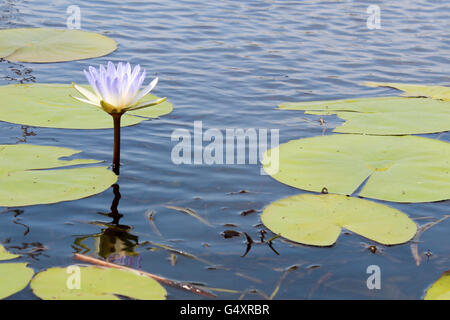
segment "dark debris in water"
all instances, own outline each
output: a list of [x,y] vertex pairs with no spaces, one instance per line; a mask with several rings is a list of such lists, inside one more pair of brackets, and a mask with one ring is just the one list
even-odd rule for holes
[[244,194],[250,193],[249,191],[245,190],[241,190],[237,192],[229,192],[228,195]]
[[314,265],[310,265],[305,268],[309,271],[320,268],[322,266],[318,264],[312,264]]
[[238,227],[238,225],[231,223],[227,223],[222,226],[226,227]]
[[[277,250],[275,250],[272,243],[272,239],[266,240],[268,241],[264,241],[264,233],[267,233],[263,230],[261,230],[260,235],[261,242],[256,242],[252,239],[248,233],[244,232],[242,232],[246,239],[246,249],[244,253],[241,257],[245,257],[250,251],[253,245],[267,244],[272,251],[277,255],[279,256],[280,255]],[[277,236],[273,238],[274,239],[280,236]]]
[[221,234],[223,238],[228,239],[235,237],[239,237],[241,234],[242,233],[232,230],[226,230],[221,233]]
[[20,217],[25,211],[21,209],[13,209],[7,208],[0,212],[2,214],[11,213],[9,212],[13,213],[13,218],[14,218],[12,222],[15,224],[23,226],[25,229],[23,236],[25,236],[30,232],[30,228],[29,226],[25,224],[20,222],[21,221],[21,217]]
[[250,209],[245,211],[244,211],[239,214],[242,216],[246,216],[250,214],[255,213],[258,211],[254,209]]
[[49,249],[41,243],[39,242],[32,242],[30,243],[22,243],[22,245],[8,246],[8,249],[15,249],[19,251],[21,255],[25,255],[37,261],[39,261],[39,256],[43,255],[41,256],[49,257],[49,255],[43,253]]

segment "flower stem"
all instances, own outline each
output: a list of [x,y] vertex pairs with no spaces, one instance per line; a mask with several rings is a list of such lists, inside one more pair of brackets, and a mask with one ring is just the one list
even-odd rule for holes
[[114,143],[113,160],[113,164],[112,168],[113,172],[117,175],[119,175],[120,171],[120,133],[121,127],[120,125],[122,113],[115,113],[111,114],[113,118],[114,126]]

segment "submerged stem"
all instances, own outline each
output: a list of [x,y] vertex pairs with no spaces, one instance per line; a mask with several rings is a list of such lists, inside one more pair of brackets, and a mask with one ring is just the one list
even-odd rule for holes
[[117,175],[119,175],[120,171],[120,135],[121,125],[120,127],[122,113],[114,113],[110,115],[113,117],[114,127],[114,143],[113,160],[113,164],[112,168],[113,172]]

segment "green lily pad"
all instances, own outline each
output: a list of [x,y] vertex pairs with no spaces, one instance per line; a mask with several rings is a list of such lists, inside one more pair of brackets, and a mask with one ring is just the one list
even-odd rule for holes
[[371,87],[387,87],[396,89],[402,91],[404,91],[404,95],[408,96],[417,97],[426,97],[443,100],[450,101],[450,87],[438,86],[431,86],[411,84],[392,83],[382,82],[366,82],[365,85]]
[[[58,160],[58,158],[72,156],[80,151],[66,148],[19,144],[21,145],[0,145],[0,197],[0,206],[11,207],[53,203],[79,199],[103,192],[117,181],[117,176],[105,167],[88,167],[64,169],[59,168],[76,165],[97,163],[101,161],[84,159],[78,160]],[[57,168],[59,170],[45,170]]]
[[27,267],[27,263],[0,263],[0,299],[3,299],[12,295],[24,289],[28,284],[32,278],[34,273],[33,269]]
[[[70,95],[78,95],[78,93],[71,85],[53,84],[14,84],[12,85],[0,86],[0,95],[3,99],[0,103],[0,121],[32,126],[39,127],[64,128],[71,129],[98,129],[113,128],[113,121],[111,116],[99,108],[73,99]],[[127,126],[134,125],[150,118],[155,118],[172,112],[172,104],[168,102],[163,103],[147,108],[125,113],[122,117],[121,126]],[[149,94],[139,101],[140,102],[157,99],[156,96]]]
[[20,255],[13,254],[9,253],[0,243],[0,261],[7,260],[15,259],[16,258],[20,257]]
[[[32,277],[34,273],[32,269],[27,267],[27,263],[0,263],[0,299],[3,299],[12,295],[24,289],[28,284]],[[5,260],[9,260],[14,259],[20,257],[20,255],[9,253],[0,243],[0,261]]]
[[113,52],[117,47],[116,41],[100,34],[78,30],[61,29],[41,28],[17,28],[13,29],[6,29],[0,30],[0,57],[10,61],[43,63],[68,61],[85,59],[103,56]]
[[[414,136],[373,136],[338,134],[290,141],[266,152],[262,161],[264,168],[272,177],[281,182],[294,187],[315,192],[320,192],[325,188],[331,193],[351,195],[365,182],[358,196],[396,202],[427,202],[445,200],[450,198],[450,144],[442,141]],[[274,165],[270,162],[271,158],[277,159],[279,154],[278,171],[273,170]]]
[[303,244],[319,246],[329,246],[334,244],[344,228],[376,242],[387,245],[393,245],[407,242],[413,238],[417,230],[417,226],[407,215],[396,209],[374,202],[357,198],[331,194],[319,195],[304,194],[290,197],[276,201],[265,208],[261,217],[263,224],[273,232],[287,239]]
[[79,288],[69,288],[67,284],[70,276],[75,274],[73,270],[71,274],[67,272],[67,268],[51,268],[37,274],[31,282],[31,287],[34,293],[42,299],[47,300],[121,300],[117,295],[143,300],[163,300],[166,296],[166,290],[156,281],[148,277],[142,276],[133,272],[110,268],[90,267],[79,267],[80,284]]
[[450,300],[450,270],[445,272],[444,273],[427,291],[424,299],[427,300]]
[[284,103],[279,105],[279,109],[290,110],[305,110],[307,114],[326,115],[336,114],[340,118],[347,121],[332,131],[346,133],[358,133],[378,135],[391,135],[420,134],[446,131],[450,130],[450,102],[441,101],[432,99],[422,98],[381,97],[383,98],[369,98],[306,102],[294,103]]

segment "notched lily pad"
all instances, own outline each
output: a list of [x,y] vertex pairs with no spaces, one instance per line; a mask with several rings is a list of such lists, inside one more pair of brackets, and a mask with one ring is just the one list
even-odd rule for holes
[[403,95],[414,97],[426,97],[443,100],[450,101],[450,87],[440,86],[432,86],[412,84],[391,83],[385,82],[366,82],[365,85],[371,87],[387,87],[396,89],[401,91],[405,91]]
[[102,161],[84,159],[74,160],[60,160],[58,158],[72,156],[80,151],[66,148],[19,144],[21,145],[0,145],[0,197],[0,206],[11,207],[53,203],[79,199],[103,192],[117,181],[117,176],[105,167],[88,167],[65,169],[60,168],[77,165],[98,163]]
[[424,98],[381,97],[382,98],[365,98],[322,101],[300,102],[298,103],[292,102],[280,104],[279,108],[285,110],[305,110],[307,114],[326,115],[336,114],[340,118],[347,120],[344,124],[334,129],[334,132],[347,133],[358,133],[378,135],[392,135],[419,134],[441,132],[450,130],[450,102]]
[[[164,300],[167,294],[166,290],[156,281],[148,277],[142,276],[130,271],[121,270],[110,268],[103,268],[90,266],[86,267],[71,268],[70,272],[65,268],[51,268],[37,274],[33,279],[31,283],[31,287],[34,293],[42,299],[47,300],[121,300],[117,295],[142,300]],[[78,289],[77,278],[80,280]]]
[[261,217],[263,224],[273,232],[292,241],[308,245],[323,246],[329,246],[334,244],[344,228],[376,242],[387,245],[392,245],[404,243],[412,239],[417,230],[416,224],[405,214],[398,210],[372,201],[339,195],[318,195],[304,194],[290,197],[276,201],[265,208]]
[[325,136],[294,140],[267,151],[264,155],[263,163],[271,163],[267,160],[272,158],[270,153],[279,154],[279,170],[275,173],[271,164],[268,170],[264,167],[272,177],[281,182],[294,187],[310,191],[320,192],[325,188],[331,193],[351,195],[363,184],[359,196],[395,202],[429,202],[450,199],[450,144],[442,141],[414,136],[382,136],[340,135]]
[[[72,129],[98,129],[113,128],[113,121],[110,115],[99,108],[78,101],[69,96],[78,94],[76,90],[70,85],[58,84],[11,84],[13,85],[0,86],[0,95],[3,99],[0,103],[0,121],[32,126],[39,127],[61,128]],[[128,112],[123,115],[121,125],[126,126],[134,125],[150,118],[155,118],[172,112],[172,104],[166,101],[160,104],[144,109]],[[157,99],[156,96],[149,94],[139,101],[142,102]]]
[[68,61],[85,59],[103,56],[113,52],[117,47],[116,41],[110,38],[97,33],[78,30],[43,28],[16,28],[0,30],[0,57],[10,61],[43,63]]
[[424,298],[426,300],[450,300],[450,270],[448,270],[428,289]]

